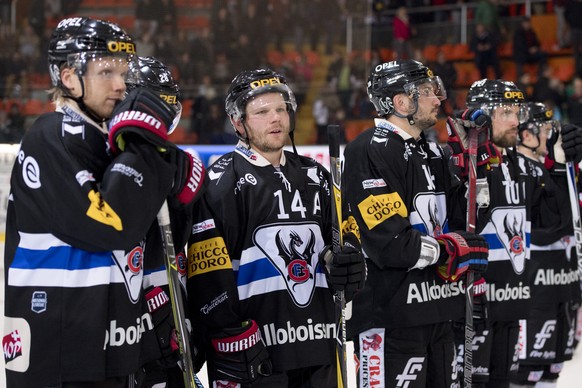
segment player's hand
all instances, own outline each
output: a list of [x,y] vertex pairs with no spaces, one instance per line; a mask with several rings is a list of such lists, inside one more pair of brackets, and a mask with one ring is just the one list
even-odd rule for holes
[[444,258],[444,264],[438,267],[438,274],[446,280],[457,281],[462,274],[467,270],[471,270],[478,273],[482,273],[486,271],[488,263],[488,242],[480,235],[462,231],[458,231],[445,234],[435,237],[441,246],[441,258]]
[[209,364],[211,377],[215,380],[219,380],[239,383],[244,386],[247,386],[258,383],[262,377],[270,376],[272,373],[272,365],[258,326],[254,320],[243,321],[240,327],[223,329],[222,331],[211,336],[211,342],[214,349],[214,355],[209,355]]
[[474,330],[476,332],[481,332],[489,327],[489,321],[488,300],[486,294],[487,289],[487,285],[486,281],[480,274],[476,274],[475,279],[473,284],[474,288],[473,318]]
[[561,127],[562,145],[566,161],[572,161],[576,164],[580,163],[582,159],[582,128],[572,124],[566,124]]
[[166,292],[161,287],[153,287],[146,291],[146,300],[149,312],[152,318],[154,326],[154,331],[157,338],[159,347],[161,354],[161,358],[157,360],[157,363],[166,368],[170,368],[176,366],[179,359],[179,348],[176,335],[175,327],[170,300]]
[[172,144],[168,144],[166,151],[168,159],[176,166],[176,170],[171,195],[175,196],[181,204],[187,204],[193,201],[203,190],[205,174],[205,169],[203,164],[200,159]]
[[360,249],[360,245],[357,239],[351,232],[344,236],[344,244],[340,253],[334,253],[330,247],[325,247],[320,256],[324,260],[328,275],[328,281],[333,289],[337,291],[344,291],[346,301],[352,300],[355,294],[364,287],[367,272],[365,259]]
[[136,141],[149,143],[162,150],[166,148],[168,136],[168,129],[171,128],[176,112],[164,101],[157,95],[146,88],[136,88],[130,92],[122,102],[114,109],[109,126],[109,142],[112,152],[115,154],[125,150],[127,144]]

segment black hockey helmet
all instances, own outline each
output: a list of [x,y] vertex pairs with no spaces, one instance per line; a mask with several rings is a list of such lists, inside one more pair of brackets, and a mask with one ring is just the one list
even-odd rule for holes
[[61,87],[60,71],[63,65],[76,68],[80,77],[85,73],[87,61],[91,59],[97,59],[101,57],[118,56],[128,60],[136,53],[136,48],[131,37],[119,26],[111,22],[82,17],[75,17],[61,20],[53,33],[49,43],[48,53],[49,71],[53,86]]
[[541,127],[547,124],[552,124],[549,129],[548,138],[554,133],[559,130],[559,121],[555,120],[554,121],[553,112],[546,104],[539,102],[528,102],[526,105],[527,118],[525,122],[519,124],[519,128],[520,138],[522,131],[526,130],[530,131],[534,135],[539,135]]
[[467,107],[472,108],[478,108],[483,109],[486,114],[491,116],[495,108],[501,105],[513,105],[517,104],[520,108],[518,115],[518,119],[520,123],[524,122],[527,118],[527,114],[525,104],[525,95],[513,82],[504,80],[497,80],[481,79],[473,83],[470,88],[467,95],[466,100]]
[[128,64],[133,76],[128,78],[126,84],[127,88],[127,92],[139,87],[144,87],[157,94],[173,108],[176,114],[172,127],[169,129],[168,134],[172,132],[178,124],[181,117],[182,109],[181,101],[179,101],[180,93],[179,87],[172,75],[170,70],[164,63],[153,57],[138,57],[136,61],[132,61]]
[[416,102],[420,94],[418,86],[422,84],[428,83],[432,84],[434,94],[441,100],[446,99],[446,91],[440,77],[434,76],[431,70],[420,62],[413,60],[403,60],[399,61],[392,61],[379,64],[372,68],[371,73],[368,79],[367,89],[368,97],[375,107],[379,116],[384,116],[394,114],[393,96],[403,93],[413,98]]
[[[288,86],[284,76],[269,69],[256,69],[258,70],[244,71],[238,74],[232,81],[227,93],[225,101],[225,109],[228,116],[237,121],[245,118],[245,108],[250,99],[262,94],[269,93],[281,93],[285,101],[288,105],[289,112],[294,115],[297,108],[297,104],[294,94]],[[295,129],[292,126],[291,130]]]

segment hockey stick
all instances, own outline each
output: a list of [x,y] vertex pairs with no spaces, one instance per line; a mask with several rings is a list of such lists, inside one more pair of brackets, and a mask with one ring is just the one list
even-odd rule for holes
[[[464,332],[465,336],[464,341],[464,388],[471,388],[473,367],[472,360],[472,345],[474,334],[473,316],[474,278],[473,271],[469,270],[466,272],[465,297],[465,328]],[[468,152],[469,160],[467,204],[467,208],[466,231],[474,233],[476,229],[476,213],[477,209],[476,202],[477,188],[476,190],[477,180],[477,151],[480,133],[483,129],[473,127],[469,132],[469,145]]]
[[[568,189],[572,214],[573,229],[576,242],[576,250],[578,266],[578,273],[581,280],[582,278],[582,230],[580,208],[579,195],[576,182],[576,178],[574,162],[568,161],[566,164],[566,168],[568,184]],[[582,279],[580,284],[582,288]]]
[[[340,253],[343,241],[341,230],[342,215],[341,200],[341,165],[339,153],[340,133],[339,125],[328,125],[327,129],[329,146],[330,162],[330,168],[333,190],[333,200],[331,201],[332,215],[332,245],[334,253]],[[337,291],[334,296],[337,327],[338,332],[336,352],[337,366],[337,374],[338,388],[347,387],[347,366],[346,347],[345,296],[343,291]]]
[[195,374],[194,370],[190,345],[188,338],[188,332],[185,317],[184,303],[180,286],[179,272],[178,272],[172,234],[170,223],[169,211],[167,201],[165,201],[158,213],[157,217],[164,243],[165,259],[165,263],[169,287],[171,304],[174,318],[176,335],[180,353],[180,361],[186,388],[204,388],[202,384]]

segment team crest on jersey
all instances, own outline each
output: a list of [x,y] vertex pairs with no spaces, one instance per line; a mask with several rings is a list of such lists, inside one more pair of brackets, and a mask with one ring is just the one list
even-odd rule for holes
[[436,237],[443,233],[443,229],[447,219],[446,216],[446,198],[444,193],[437,194],[429,193],[417,195],[414,200],[414,206],[423,224],[425,225],[428,235]]
[[300,223],[298,224],[273,224],[264,226],[256,230],[254,236],[254,241],[283,278],[286,288],[295,304],[301,308],[310,304],[315,288],[316,272],[318,261],[318,254],[323,248],[323,241],[319,226],[314,223]]
[[133,303],[137,303],[140,293],[143,275],[143,260],[144,256],[143,251],[143,247],[140,245],[127,252],[121,250],[113,251],[112,257],[118,268],[121,274],[127,290],[129,298]]
[[492,212],[491,219],[496,231],[497,236],[510,258],[511,263],[516,274],[520,274],[524,271],[526,256],[526,248],[525,244],[526,238],[526,218],[524,209],[519,210],[504,208],[497,208]]

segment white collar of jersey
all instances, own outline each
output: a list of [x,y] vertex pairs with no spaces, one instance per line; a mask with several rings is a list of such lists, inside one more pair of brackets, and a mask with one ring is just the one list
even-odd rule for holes
[[375,122],[375,126],[381,128],[386,129],[392,132],[397,134],[403,138],[403,140],[407,140],[413,138],[409,134],[397,126],[390,122],[384,119],[380,118],[375,118],[374,121]]
[[[240,140],[239,141],[235,148],[235,152],[242,156],[250,163],[257,166],[262,167],[268,166],[272,164],[268,160],[255,150],[251,148],[249,149],[246,143]],[[282,152],[279,166],[284,166],[286,162],[285,152]]]
[[[99,124],[90,118],[81,110],[76,102],[70,99],[65,100],[58,100],[56,103],[56,111],[64,114],[68,116],[71,116],[76,120],[82,121],[81,120],[85,121],[99,129],[102,132],[107,135],[108,133],[108,129],[106,123]],[[76,115],[81,117],[74,117]]]

